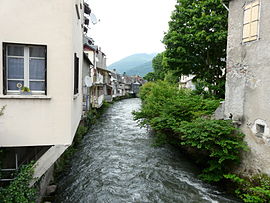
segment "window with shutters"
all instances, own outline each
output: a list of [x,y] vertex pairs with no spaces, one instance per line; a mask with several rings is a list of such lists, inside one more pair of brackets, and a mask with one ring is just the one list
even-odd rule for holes
[[4,61],[3,59],[4,75],[3,85],[4,87],[4,94],[19,94],[22,87],[28,87],[33,94],[46,94],[46,46],[16,44],[4,43],[3,46]]
[[252,2],[245,5],[244,10],[244,15],[243,34],[243,42],[247,42],[256,40],[258,39],[259,25],[260,0],[256,0]]

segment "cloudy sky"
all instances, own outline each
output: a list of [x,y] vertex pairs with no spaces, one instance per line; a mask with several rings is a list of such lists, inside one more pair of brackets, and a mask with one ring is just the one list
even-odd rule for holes
[[108,65],[125,57],[137,53],[147,53],[160,52],[164,50],[164,46],[161,42],[164,34],[168,29],[168,22],[170,19],[171,13],[174,9],[177,0],[87,0],[92,11],[100,21],[100,22],[95,25],[90,24],[90,29],[87,34],[95,40],[95,44],[101,47],[102,51],[107,55],[107,65]]

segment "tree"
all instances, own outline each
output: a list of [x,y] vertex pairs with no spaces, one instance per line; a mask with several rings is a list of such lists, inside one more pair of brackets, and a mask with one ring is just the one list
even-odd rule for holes
[[166,70],[164,64],[164,52],[157,54],[156,57],[153,58],[152,62],[153,70],[154,68],[155,78],[157,80],[163,80],[165,76]]
[[[163,42],[166,46],[166,50],[164,54],[164,61],[168,70],[173,70],[178,76],[192,74],[196,75],[195,80],[199,79],[206,82],[210,91],[219,97],[224,97],[225,76],[224,71],[226,64],[225,60],[226,56],[227,28],[227,11],[222,4],[220,0],[178,0],[174,11],[172,14],[168,32],[164,36]],[[228,4],[228,1],[222,1],[227,4]]]
[[156,79],[155,73],[154,72],[150,72],[146,74],[143,78],[148,81],[155,81]]
[[165,69],[163,57],[164,57],[164,53],[163,52],[158,54],[153,58],[152,62],[152,66],[154,70],[154,72],[150,72],[144,76],[144,79],[148,81],[152,81],[163,80],[165,77],[166,71]]

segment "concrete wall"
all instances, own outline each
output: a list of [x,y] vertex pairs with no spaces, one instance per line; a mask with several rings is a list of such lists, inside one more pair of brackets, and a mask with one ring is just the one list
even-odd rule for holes
[[0,117],[0,147],[19,146],[56,145],[70,145],[81,117],[82,104],[81,82],[79,88],[79,95],[73,96],[74,76],[74,52],[80,59],[80,77],[78,81],[82,81],[81,74],[83,57],[82,56],[82,22],[83,10],[80,10],[82,19],[78,20],[75,8],[75,3],[79,4],[82,0],[24,0],[0,0],[0,22],[1,26],[0,39],[0,48],[2,49],[2,43],[6,42],[28,44],[38,44],[47,46],[47,95],[34,95],[30,96],[12,95],[3,95],[3,60],[2,51],[0,53],[0,106],[6,105],[4,115]]
[[[260,18],[259,25],[259,38],[258,40],[245,43],[242,42],[244,6],[246,2],[250,2],[252,1],[240,0],[230,0],[229,25],[229,31],[227,49],[227,73],[226,92],[225,115],[228,119],[232,115],[233,120],[241,122],[241,128],[246,135],[246,139],[251,149],[251,151],[245,155],[245,159],[242,165],[242,172],[250,173],[261,172],[270,174],[270,136],[269,132],[270,120],[270,76],[270,20],[270,0],[261,0]],[[257,124],[264,125],[264,133],[259,133]]]

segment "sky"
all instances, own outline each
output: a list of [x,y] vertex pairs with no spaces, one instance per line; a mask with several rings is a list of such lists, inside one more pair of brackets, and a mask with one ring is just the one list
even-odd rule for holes
[[87,35],[93,38],[95,42],[107,56],[107,65],[108,65],[130,55],[138,53],[157,53],[161,52],[165,49],[161,41],[163,38],[164,34],[168,29],[168,23],[172,12],[176,3],[176,0],[86,0],[95,16],[100,20],[96,25],[90,23]]

